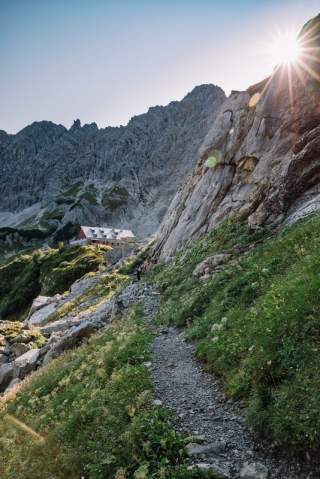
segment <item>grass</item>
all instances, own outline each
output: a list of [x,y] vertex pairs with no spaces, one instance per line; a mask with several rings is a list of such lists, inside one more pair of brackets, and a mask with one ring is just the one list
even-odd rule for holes
[[[314,216],[284,230],[273,237],[264,237],[263,233],[251,234],[242,222],[229,221],[179,254],[173,264],[156,268],[149,278],[160,285],[163,293],[159,320],[165,323],[173,323],[180,326],[191,325],[186,331],[187,338],[198,340],[198,355],[204,362],[208,370],[223,376],[227,394],[242,399],[246,404],[249,424],[258,432],[278,444],[296,451],[317,451],[320,445],[320,265],[319,249],[320,245],[320,216]],[[223,251],[231,252],[236,243],[248,249],[248,253],[229,263],[224,270],[205,283],[191,276],[194,267],[207,256]]]
[[102,198],[102,205],[107,209],[113,212],[117,210],[121,207],[126,205],[129,197],[129,193],[128,192],[124,187],[119,186],[115,186],[105,191]]
[[22,320],[35,297],[41,293],[42,294],[51,296],[57,293],[62,293],[69,289],[72,283],[87,273],[93,271],[97,271],[104,262],[106,247],[81,246],[76,248],[50,249],[46,251],[38,250],[25,254],[18,255],[4,263],[0,268],[0,315],[3,319]]
[[52,477],[56,479],[78,479],[83,476],[89,479],[183,479],[204,477],[200,471],[187,471],[185,464],[186,456],[184,446],[187,439],[175,432],[170,414],[163,407],[154,405],[154,398],[148,370],[143,364],[150,359],[150,346],[152,335],[141,320],[141,308],[136,308],[129,316],[114,323],[111,328],[96,335],[76,350],[67,353],[33,375],[21,388],[2,400],[0,428],[0,454],[6,460],[0,461],[0,478],[5,479],[16,479]]

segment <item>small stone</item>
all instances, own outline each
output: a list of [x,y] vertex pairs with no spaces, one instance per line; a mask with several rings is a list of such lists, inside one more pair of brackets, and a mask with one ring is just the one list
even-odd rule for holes
[[258,462],[254,462],[256,463],[245,463],[243,467],[240,471],[240,478],[243,479],[268,479],[269,475],[268,469],[262,464]]
[[199,463],[192,465],[187,468],[190,471],[195,470],[199,470],[205,472],[208,479],[230,479],[230,474],[228,469],[224,468],[221,467],[214,464],[204,463]]
[[156,398],[153,402],[154,405],[157,406],[161,406],[163,403],[161,400],[157,399]]
[[223,440],[218,442],[205,445],[200,445],[196,443],[189,443],[186,447],[186,449],[188,456],[200,456],[210,454],[210,455],[215,454],[219,454],[225,452],[226,448],[226,444]]
[[150,369],[148,368],[151,368],[152,364],[151,362],[144,362],[143,364],[146,368]]

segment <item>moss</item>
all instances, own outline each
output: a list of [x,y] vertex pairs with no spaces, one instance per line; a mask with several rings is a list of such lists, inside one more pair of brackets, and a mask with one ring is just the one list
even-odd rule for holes
[[[320,445],[320,399],[318,394],[320,371],[319,339],[320,335],[320,262],[319,258],[320,236],[320,216],[307,219],[279,233],[275,237],[261,238],[258,245],[244,225],[228,222],[178,255],[174,264],[156,268],[149,278],[161,286],[163,292],[159,321],[191,326],[186,330],[187,338],[198,340],[198,356],[205,362],[207,369],[224,377],[227,394],[242,398],[246,403],[249,422],[260,433],[266,435],[274,442],[296,450],[316,451]],[[195,265],[211,253],[228,250],[236,243],[253,247],[205,284],[191,275]]]
[[102,205],[108,210],[112,211],[113,212],[126,205],[128,201],[129,195],[128,191],[123,187],[119,186],[115,186],[105,191],[103,195],[102,201]]

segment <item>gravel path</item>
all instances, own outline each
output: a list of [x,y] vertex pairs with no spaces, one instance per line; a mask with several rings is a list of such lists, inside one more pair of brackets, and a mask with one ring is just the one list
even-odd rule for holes
[[[220,383],[213,375],[205,373],[201,368],[199,362],[194,359],[195,345],[185,341],[183,335],[174,327],[161,327],[154,325],[153,320],[159,306],[159,293],[153,287],[138,284],[139,298],[143,300],[145,319],[158,334],[153,343],[152,349],[153,355],[152,365],[150,369],[157,397],[163,404],[174,412],[177,417],[177,429],[187,431],[192,435],[197,436],[197,444],[193,442],[188,445],[190,464],[200,464],[206,468],[212,467],[224,473],[221,477],[263,479],[320,479],[320,470],[310,466],[302,466],[295,461],[288,461],[273,457],[272,453],[260,442],[253,437],[246,427],[241,411],[232,400],[227,400],[222,392]],[[255,472],[247,475],[239,475],[246,463],[254,465]]]

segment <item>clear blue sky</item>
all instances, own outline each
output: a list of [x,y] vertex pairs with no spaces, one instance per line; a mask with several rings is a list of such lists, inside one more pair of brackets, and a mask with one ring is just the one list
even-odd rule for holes
[[277,30],[288,27],[297,29],[307,20],[320,12],[319,0],[223,0],[7,0],[0,0],[0,129],[15,132],[34,121],[46,119],[69,126],[76,117],[84,123],[96,121],[99,126],[126,124],[131,116],[144,112],[150,106],[181,98],[196,85],[204,83],[217,83],[228,93],[233,89],[244,89],[268,75],[273,70],[262,51]]

